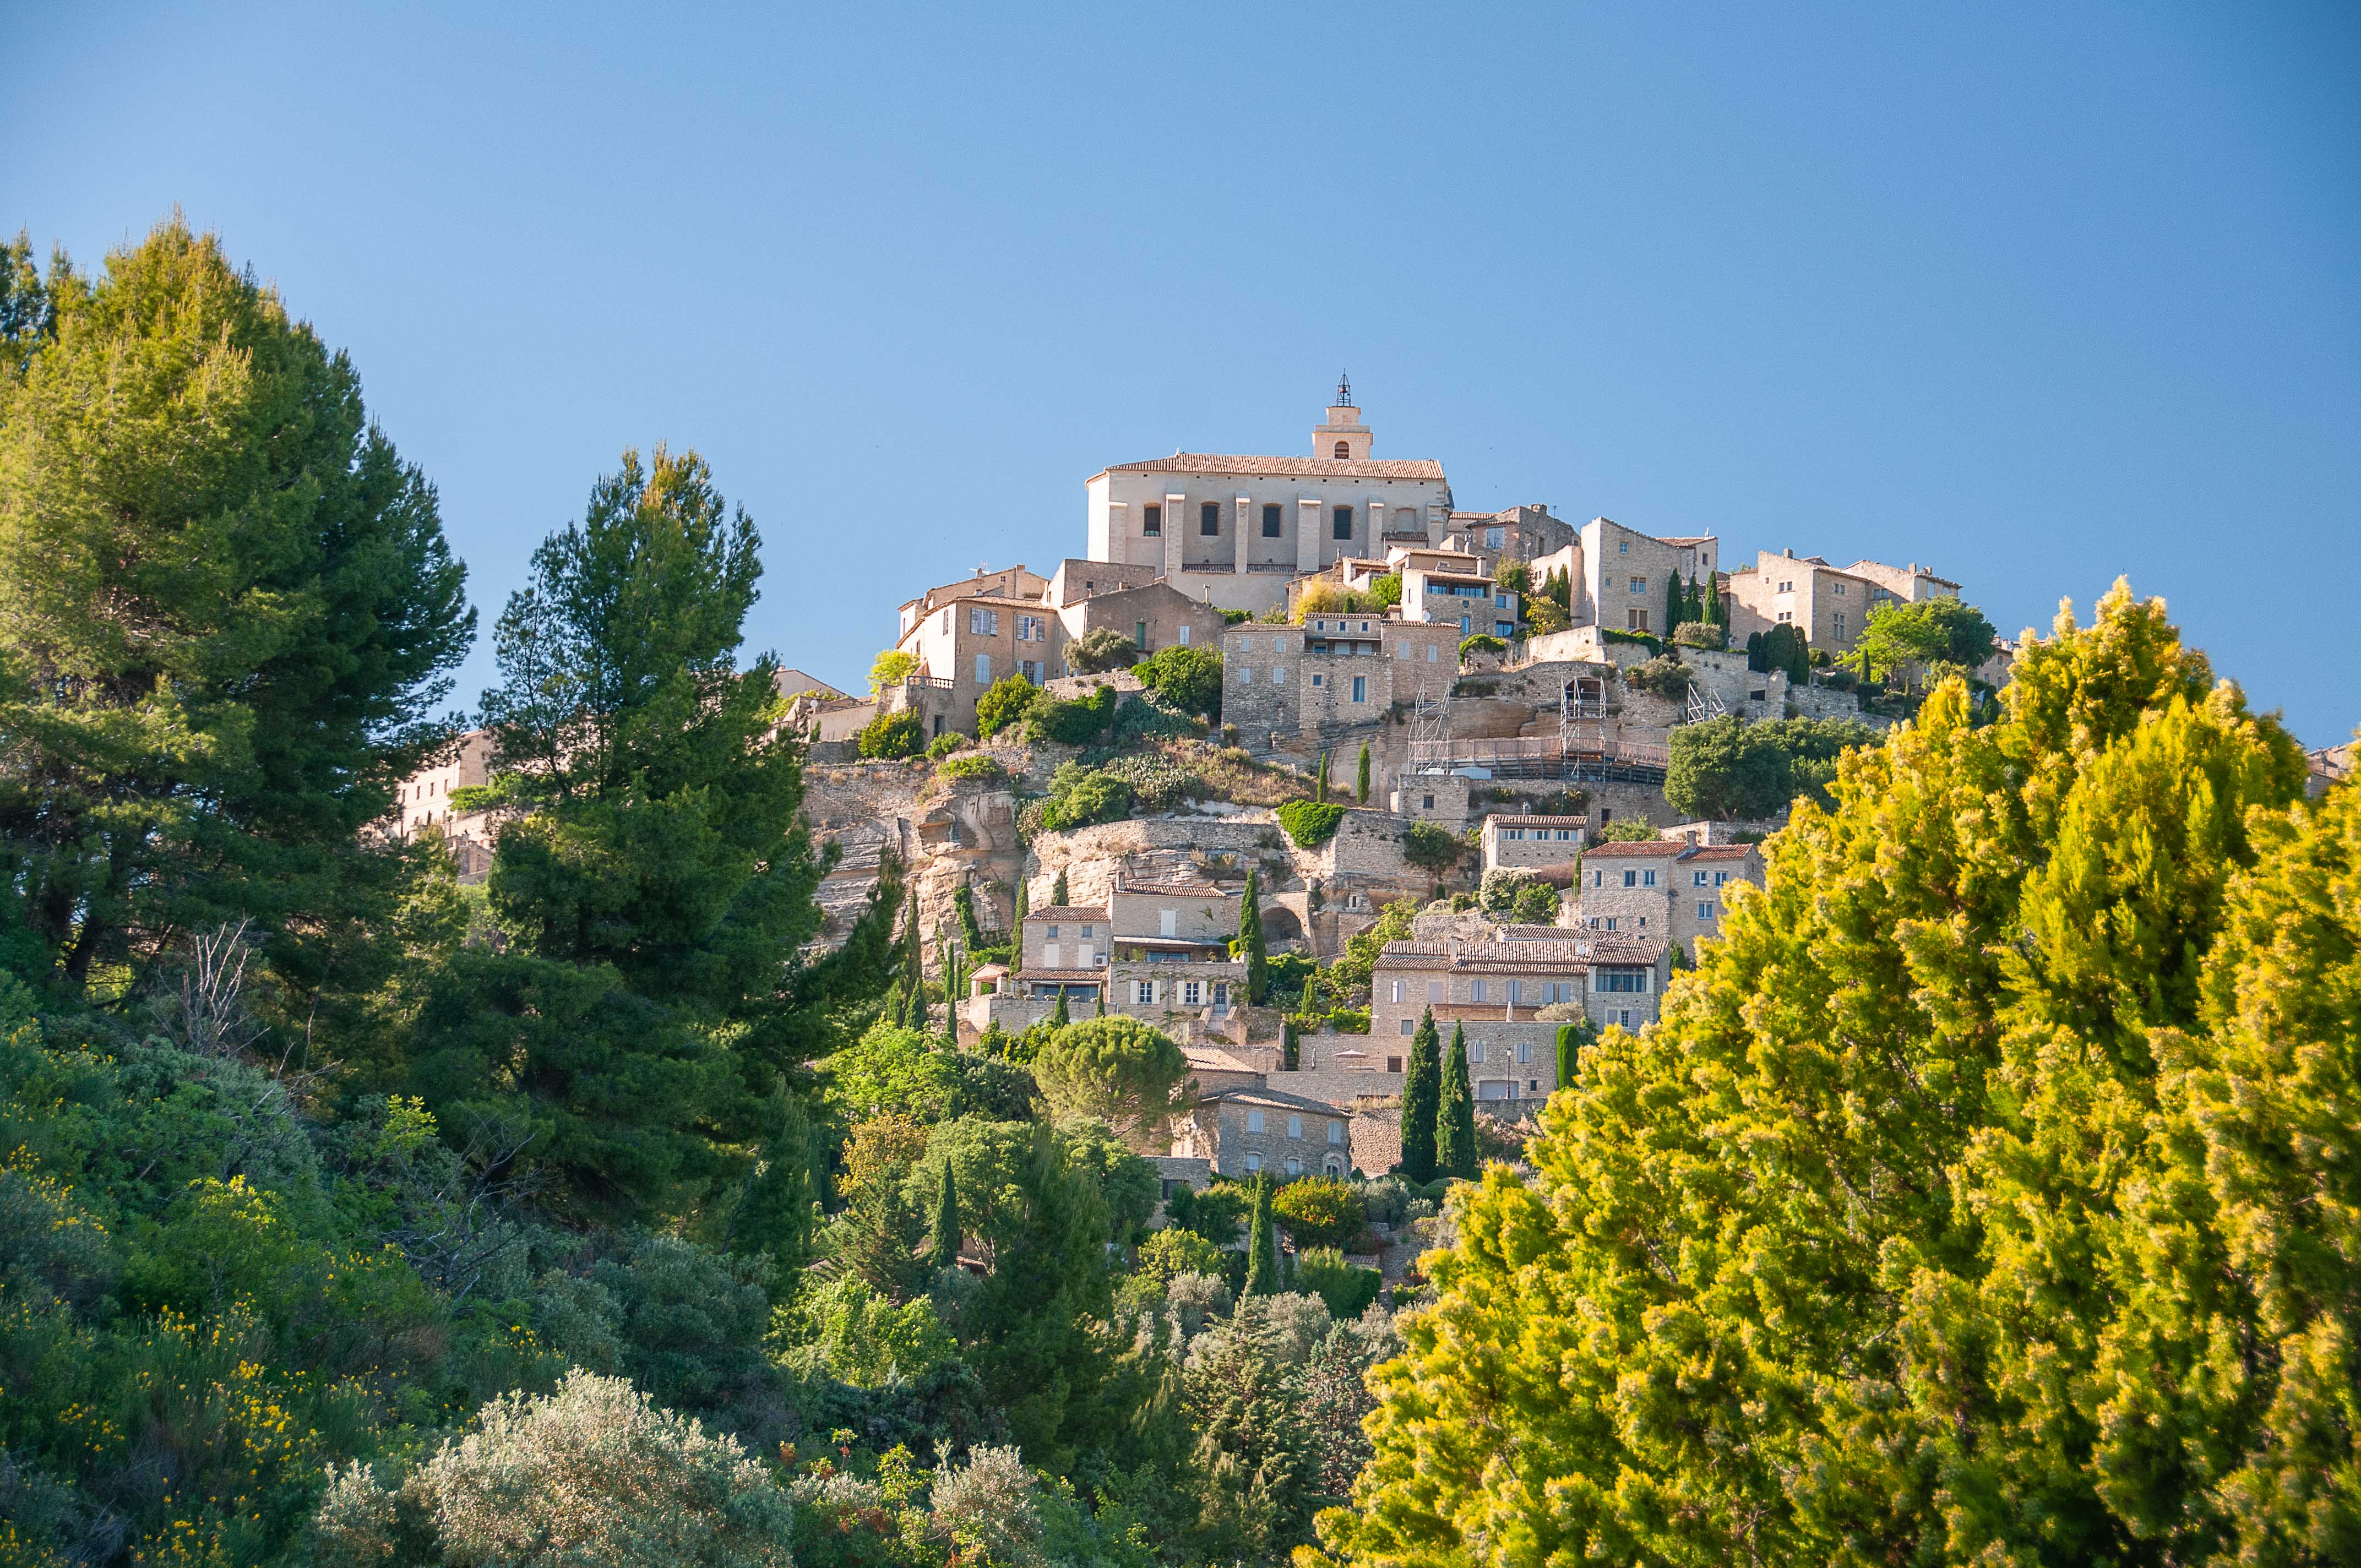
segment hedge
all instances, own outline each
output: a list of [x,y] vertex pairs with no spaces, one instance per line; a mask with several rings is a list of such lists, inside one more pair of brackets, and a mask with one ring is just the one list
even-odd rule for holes
[[1345,814],[1345,807],[1339,804],[1311,801],[1292,801],[1280,806],[1277,811],[1279,821],[1292,841],[1301,849],[1314,849],[1329,840],[1334,834]]

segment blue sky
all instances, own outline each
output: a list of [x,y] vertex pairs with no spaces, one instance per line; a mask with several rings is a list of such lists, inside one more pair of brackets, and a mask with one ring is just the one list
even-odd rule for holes
[[[903,598],[987,562],[1048,565],[1083,547],[1083,480],[1100,466],[1181,449],[1302,453],[1337,370],[1348,367],[1383,455],[1442,458],[1463,508],[1534,501],[1660,532],[1717,532],[1732,559],[1760,548],[1933,564],[2011,633],[2126,576],[2312,745],[2345,739],[2361,714],[2361,24],[2348,7],[2146,5],[1127,8],[729,9],[488,6],[12,7],[0,125],[0,222],[92,262],[179,203],[355,358],[380,422],[434,480],[488,630],[541,535],[569,519],[625,444],[694,445],[762,526],[769,576],[749,640],[841,685],[859,682]],[[486,636],[459,691],[470,703],[492,673]]]

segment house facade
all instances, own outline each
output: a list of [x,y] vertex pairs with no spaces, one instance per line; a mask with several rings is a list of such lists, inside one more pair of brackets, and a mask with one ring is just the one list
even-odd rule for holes
[[1485,871],[1564,866],[1583,857],[1588,817],[1579,815],[1535,815],[1508,816],[1496,814],[1486,817],[1479,836]]
[[1343,1177],[1355,1168],[1350,1126],[1354,1115],[1349,1110],[1299,1094],[1254,1085],[1203,1091],[1194,1111],[1176,1120],[1171,1153],[1176,1157],[1206,1159],[1214,1172],[1234,1179],[1266,1173],[1279,1178],[1316,1174]]
[[1730,605],[1730,628],[1732,645],[1743,644],[1750,635],[1788,623],[1799,628],[1811,646],[1835,654],[1848,651],[1858,641],[1873,602],[1873,595],[1885,593],[1873,580],[1835,567],[1819,556],[1795,557],[1791,550],[1775,554],[1763,551],[1753,565],[1731,573],[1726,580],[1725,597]]
[[1392,704],[1413,702],[1422,686],[1438,698],[1457,676],[1460,637],[1456,621],[1412,621],[1393,613],[1357,612],[1350,614],[1315,614],[1298,625],[1245,622],[1224,631],[1224,718],[1249,737],[1372,723],[1385,717]]
[[1656,938],[1676,945],[1694,960],[1698,940],[1720,935],[1728,906],[1728,890],[1732,883],[1763,883],[1763,861],[1759,845],[1695,843],[1683,837],[1655,840],[1599,844],[1584,852],[1578,885],[1571,891],[1576,925],[1585,932],[1603,937]]

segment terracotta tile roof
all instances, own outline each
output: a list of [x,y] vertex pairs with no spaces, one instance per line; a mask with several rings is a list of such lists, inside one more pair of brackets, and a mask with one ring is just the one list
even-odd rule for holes
[[1759,845],[1712,845],[1697,847],[1686,859],[1719,861],[1743,860],[1759,851]]
[[1219,1102],[1268,1106],[1292,1110],[1312,1112],[1342,1119],[1350,1112],[1326,1102],[1286,1091],[1259,1087],[1238,1086],[1205,1091],[1201,1096],[1201,1104]]
[[1026,917],[1027,922],[1053,919],[1105,920],[1109,915],[1106,906],[1052,905],[1029,910]]
[[1585,827],[1588,822],[1586,815],[1526,815],[1491,814],[1487,820],[1505,826]]
[[1691,848],[1685,840],[1650,840],[1609,842],[1590,847],[1586,852],[1586,859],[1609,858],[1675,858],[1690,851]]
[[1221,476],[1264,476],[1317,477],[1359,477],[1442,480],[1445,477],[1441,464],[1433,460],[1346,460],[1279,456],[1179,453],[1170,457],[1109,466],[1105,472],[1163,472]]
[[1064,982],[1102,982],[1105,978],[1105,971],[1098,969],[1027,969],[1018,970],[1014,979],[1018,982],[1039,981]]

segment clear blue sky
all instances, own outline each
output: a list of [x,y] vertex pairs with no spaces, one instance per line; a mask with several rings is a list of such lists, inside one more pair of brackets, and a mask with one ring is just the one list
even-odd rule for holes
[[[2345,739],[2361,710],[2361,26],[2349,5],[1272,7],[708,10],[582,6],[38,6],[17,0],[0,114],[0,221],[92,263],[179,203],[357,360],[375,414],[434,481],[488,630],[540,536],[570,518],[625,444],[695,445],[762,526],[769,576],[750,639],[841,685],[858,683],[904,597],[986,562],[1047,564],[1083,549],[1084,478],[1104,465],[1187,449],[1301,453],[1339,367],[1349,367],[1382,455],[1440,457],[1463,508],[1534,501],[1660,532],[1719,532],[1734,560],[1758,548],[1932,563],[2011,633],[2127,576],[2312,745]],[[461,683],[470,703],[491,673],[487,637]]]

